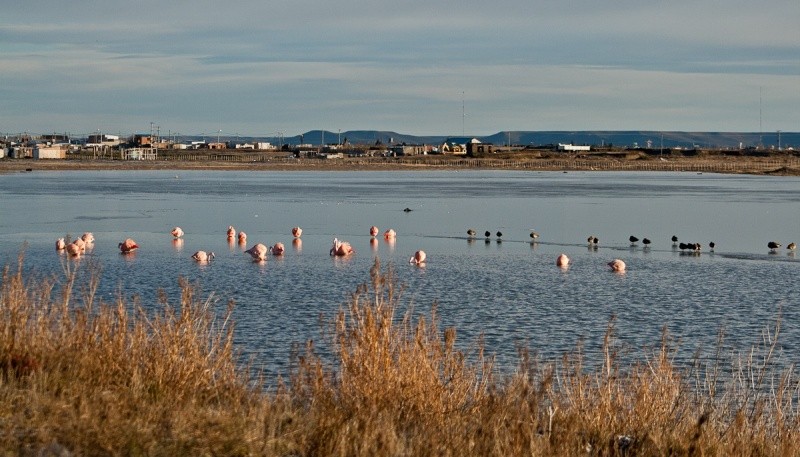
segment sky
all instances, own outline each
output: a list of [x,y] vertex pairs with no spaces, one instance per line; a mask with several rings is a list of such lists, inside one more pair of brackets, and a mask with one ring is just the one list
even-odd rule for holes
[[0,11],[0,134],[66,132],[73,135],[149,133],[154,125],[162,135],[217,134],[259,136],[292,136],[311,130],[383,130],[415,135],[489,135],[500,131],[543,130],[765,131],[800,131],[800,2],[796,0],[619,0],[615,2],[535,0],[247,0],[207,1],[30,0],[5,2]]

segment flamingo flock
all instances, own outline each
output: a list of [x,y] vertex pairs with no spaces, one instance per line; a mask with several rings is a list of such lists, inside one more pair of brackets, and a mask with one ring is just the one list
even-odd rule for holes
[[[70,257],[77,258],[86,253],[87,249],[92,249],[95,238],[92,232],[86,232],[71,242],[64,238],[58,238],[55,243],[55,247],[58,252],[66,252]],[[286,251],[285,244],[278,242],[271,246],[259,242],[243,252],[257,262],[266,261],[269,255],[282,257]],[[341,257],[350,256],[356,252],[349,242],[334,238],[329,252],[330,256]],[[698,255],[702,248],[701,243],[679,243],[677,235],[671,237],[673,250],[677,247],[682,251],[687,250]],[[237,238],[240,245],[245,245],[248,235],[243,231],[237,232],[233,226],[228,226],[226,234],[230,245]],[[127,238],[117,245],[121,254],[131,254],[140,247],[133,238]],[[216,257],[213,251],[198,250],[190,257],[198,263],[208,263]],[[417,250],[409,260],[410,265],[425,266],[428,255],[422,250]],[[613,272],[624,273],[628,267],[622,259],[614,259],[606,264]],[[299,253],[301,244],[302,228],[297,226],[291,229],[293,240],[292,244]],[[556,258],[556,266],[564,270],[569,268],[572,260],[564,253],[560,253]],[[396,231],[390,228],[383,232],[383,238],[393,246],[397,235]],[[182,242],[185,233],[181,227],[176,226],[170,232],[174,240]],[[599,242],[597,236],[591,235],[586,239],[590,249],[596,250]],[[369,233],[372,245],[381,230],[376,226],[370,226]],[[783,245],[776,241],[770,241],[766,244],[772,254]],[[476,230],[470,227],[467,231],[468,239],[471,243],[477,235]],[[628,239],[633,250],[640,239],[632,234]],[[530,235],[532,246],[541,235],[532,229]],[[797,247],[795,242],[787,244],[787,249],[793,254]],[[646,237],[641,240],[647,251],[652,241]],[[496,243],[502,242],[503,232],[496,231]],[[488,229],[484,234],[489,244],[492,233]],[[708,244],[712,253],[716,245],[713,241]]]

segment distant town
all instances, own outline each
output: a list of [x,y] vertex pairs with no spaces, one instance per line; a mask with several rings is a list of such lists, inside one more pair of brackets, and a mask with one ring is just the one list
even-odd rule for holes
[[459,136],[449,137],[404,135],[393,132],[367,131],[335,132],[318,130],[291,137],[246,137],[226,135],[179,136],[170,134],[162,137],[156,130],[146,134],[133,134],[126,137],[98,132],[79,137],[66,134],[7,134],[0,136],[0,158],[17,159],[73,159],[156,160],[160,158],[190,158],[199,154],[209,160],[235,159],[239,155],[256,153],[283,158],[312,158],[333,159],[349,157],[387,157],[445,155],[473,157],[542,151],[571,153],[614,152],[635,150],[656,151],[660,154],[681,151],[709,150],[735,152],[742,155],[759,155],[780,151],[795,155],[795,145],[800,143],[800,133],[779,131],[767,133],[622,131],[594,132],[538,131],[504,132],[482,137]]

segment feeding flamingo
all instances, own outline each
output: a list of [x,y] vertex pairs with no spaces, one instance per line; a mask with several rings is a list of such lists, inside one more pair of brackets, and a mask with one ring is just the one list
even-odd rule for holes
[[83,239],[79,238],[73,241],[74,246],[75,245],[78,246],[78,247],[82,253],[86,251],[86,243]]
[[296,238],[297,238],[301,237],[303,230],[299,226],[297,227],[293,227],[291,231],[293,236]]
[[56,250],[60,251],[65,249],[66,245],[64,238],[58,238],[55,244]]
[[415,254],[410,258],[409,262],[413,264],[420,265],[424,264],[426,261],[426,257],[427,257],[425,252],[421,250],[419,250],[415,252]]
[[283,243],[278,242],[270,248],[272,254],[276,256],[280,256],[284,254],[285,251],[285,247]]
[[247,235],[244,231],[240,231],[238,235],[238,240],[239,244],[244,244],[246,243]]
[[85,242],[86,244],[90,244],[94,243],[95,239],[92,232],[86,232],[81,236],[81,240]]
[[200,250],[196,252],[191,256],[194,260],[203,263],[201,262],[206,262],[214,259],[215,255],[214,252],[206,253],[208,252]]
[[244,252],[250,254],[252,258],[256,261],[261,261],[266,260],[267,256],[268,248],[264,244],[259,243]]
[[379,228],[376,226],[371,226],[370,229],[369,234],[370,232],[370,236],[375,237],[377,236],[379,232]]
[[569,258],[566,254],[562,253],[557,257],[556,264],[558,267],[565,268],[569,266],[570,259]]
[[126,240],[118,244],[120,250],[123,254],[132,252],[139,248],[138,244],[131,238],[127,238]]
[[355,251],[348,242],[340,241],[336,238],[334,238],[332,247],[330,251],[330,255],[339,256],[346,256],[351,254],[355,252]]
[[184,235],[184,231],[179,227],[178,228],[177,226],[172,229],[171,233],[175,238],[179,238],[183,236]]
[[626,270],[626,266],[625,262],[620,259],[615,259],[613,260],[607,264],[611,269],[612,271],[617,272],[623,272]]
[[73,243],[69,243],[71,244],[66,245],[66,251],[70,256],[75,257],[80,257],[82,251],[80,247]]
[[235,238],[236,236],[236,231],[234,227],[233,226],[229,226],[227,230],[227,237],[230,238]]
[[396,234],[395,230],[391,229],[389,229],[384,232],[384,238],[388,240],[394,239],[396,238]]

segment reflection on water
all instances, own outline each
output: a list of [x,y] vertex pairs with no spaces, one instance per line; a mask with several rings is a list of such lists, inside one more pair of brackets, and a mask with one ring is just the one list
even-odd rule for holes
[[[54,239],[92,231],[97,241],[82,259],[69,261],[85,273],[91,263],[102,267],[101,296],[105,299],[140,297],[141,303],[154,307],[159,288],[177,301],[179,276],[201,285],[205,294],[213,293],[222,309],[230,298],[236,302],[237,342],[271,372],[285,370],[292,344],[319,338],[320,316],[332,318],[357,285],[366,281],[374,259],[393,264],[404,289],[404,302],[420,312],[436,301],[443,326],[458,328],[459,343],[467,347],[483,335],[489,350],[496,353],[501,368],[514,363],[518,344],[528,345],[545,357],[555,357],[583,342],[586,352],[598,351],[609,318],[616,316],[619,337],[631,350],[658,344],[663,325],[680,341],[679,359],[688,359],[696,349],[712,350],[720,327],[726,327],[729,345],[743,348],[758,341],[762,330],[781,313],[784,355],[796,362],[800,344],[800,311],[793,285],[798,273],[798,260],[784,248],[771,255],[766,242],[776,239],[786,245],[798,237],[800,189],[798,178],[652,173],[421,172],[349,173],[182,172],[178,181],[168,172],[111,172],[32,173],[5,175],[0,182],[0,253],[3,263],[12,263],[26,241],[26,268],[41,275],[62,275],[64,257],[53,250]],[[248,244],[292,243],[284,255],[256,263],[244,252],[247,246],[224,234],[229,224],[248,233]],[[357,253],[343,258],[328,255],[333,237],[350,241]],[[132,235],[141,247],[133,254],[121,255],[116,244]],[[215,260],[200,265],[190,258],[198,250],[218,252]],[[371,237],[371,225],[396,229],[397,238]],[[428,254],[426,268],[416,268],[407,261],[419,249]],[[684,243],[702,243],[701,252],[680,250],[671,240],[673,234]],[[625,274],[609,272],[608,261],[621,257],[628,266]],[[649,247],[629,245],[629,235],[653,240]],[[567,269],[556,267],[556,257],[563,252],[572,259]],[[169,232],[178,224],[187,232],[176,240]],[[290,235],[294,226],[303,226],[303,241]],[[598,245],[586,246],[589,234],[600,239]],[[712,239],[716,243],[713,254],[706,248]],[[471,226],[477,232],[474,238],[466,233]],[[529,237],[534,226],[540,238]]]

